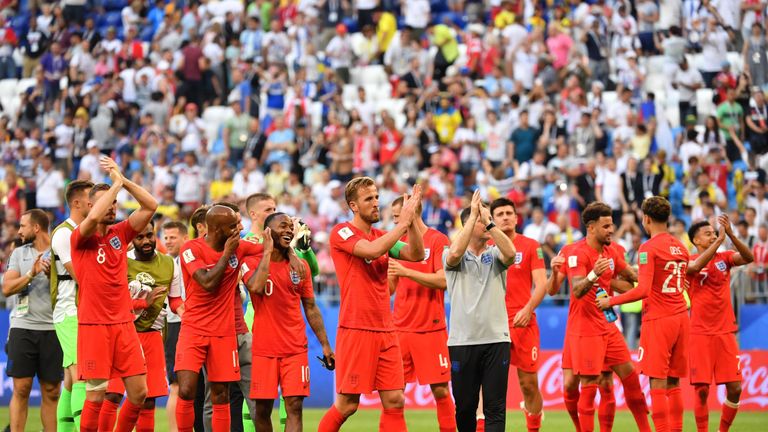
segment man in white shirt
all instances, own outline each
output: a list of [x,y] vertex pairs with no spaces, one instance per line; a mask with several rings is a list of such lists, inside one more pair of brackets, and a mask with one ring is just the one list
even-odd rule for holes
[[424,32],[429,23],[431,10],[429,0],[411,0],[407,1],[401,2],[402,14],[406,25],[414,30],[414,37],[418,40]]
[[678,104],[681,123],[689,115],[697,116],[697,107],[696,109],[697,100],[696,91],[704,86],[704,82],[701,73],[696,69],[689,66],[687,61],[684,56],[682,61],[679,65],[679,69],[675,73],[672,82],[672,86],[678,90],[679,98]]
[[331,39],[326,48],[325,53],[329,61],[331,66],[339,77],[346,84],[350,82],[350,78],[349,69],[352,63],[353,55],[352,42],[347,33],[347,26],[339,23],[336,27],[336,35]]
[[184,162],[175,165],[172,170],[177,177],[175,196],[175,201],[181,205],[190,207],[192,209],[197,208],[203,200],[202,192],[203,188],[203,181],[202,170],[198,163],[197,155],[193,152],[189,152],[184,155]]
[[617,165],[616,160],[612,158],[607,158],[605,168],[600,170],[595,181],[596,191],[596,199],[608,205],[613,210],[613,218],[615,223],[620,221],[620,216],[622,211],[620,197],[620,193],[622,186],[620,174],[617,169]]
[[87,173],[88,177],[86,179],[95,182],[100,182],[104,176],[103,172],[100,167],[99,160],[101,153],[97,141],[91,138],[86,145],[87,150],[87,154],[82,157],[80,164],[80,173]]
[[41,165],[38,169],[36,177],[36,206],[53,215],[62,208],[62,199],[64,182],[64,178],[60,171],[54,168],[52,159],[50,155],[44,155],[41,161]]
[[240,199],[244,199],[252,194],[264,191],[266,186],[264,174],[258,169],[258,161],[254,158],[249,158],[245,160],[244,167],[233,176],[233,185],[232,194]]
[[689,161],[691,157],[695,156],[702,160],[706,156],[707,152],[706,148],[697,141],[698,132],[694,129],[686,130],[686,140],[680,147],[678,155],[683,166],[683,171],[688,173],[690,168]]
[[631,105],[630,100],[633,92],[628,88],[624,88],[619,99],[617,100],[609,107],[606,121],[609,126],[613,128],[616,128],[620,126],[626,126],[628,123],[628,117],[631,112]]
[[74,128],[73,125],[73,117],[71,113],[66,113],[63,118],[63,122],[55,127],[53,132],[56,140],[55,156],[58,161],[69,161],[72,155],[73,149]]
[[559,234],[560,230],[558,226],[545,218],[545,215],[541,207],[535,207],[532,212],[531,219],[531,223],[524,228],[523,233],[524,236],[535,240],[541,244],[545,243],[547,236],[551,235],[555,236]]

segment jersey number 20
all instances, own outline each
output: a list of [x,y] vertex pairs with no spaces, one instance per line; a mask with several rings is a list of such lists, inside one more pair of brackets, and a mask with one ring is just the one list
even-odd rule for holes
[[673,294],[682,293],[684,288],[685,275],[687,267],[687,262],[669,261],[665,264],[664,271],[671,271],[664,282],[660,293],[669,294]]

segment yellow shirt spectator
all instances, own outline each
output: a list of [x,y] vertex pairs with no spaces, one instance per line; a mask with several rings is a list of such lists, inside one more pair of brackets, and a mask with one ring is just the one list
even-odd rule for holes
[[499,29],[502,29],[509,25],[513,24],[515,20],[515,14],[511,12],[506,10],[501,10],[496,16],[494,20],[494,26]]
[[377,27],[377,34],[379,50],[382,52],[386,52],[397,30],[397,24],[395,16],[389,12],[383,12],[380,17]]
[[233,180],[215,180],[211,183],[209,193],[211,201],[216,202],[229,195],[231,195],[233,187]]
[[458,42],[452,29],[444,24],[438,24],[433,27],[432,32],[432,43],[438,47],[439,47],[446,61],[450,63],[458,58],[459,54]]

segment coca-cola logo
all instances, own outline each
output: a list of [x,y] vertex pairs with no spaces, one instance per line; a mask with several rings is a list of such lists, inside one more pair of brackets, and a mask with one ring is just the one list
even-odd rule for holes
[[[751,353],[742,353],[740,356],[740,366],[742,374],[742,392],[740,400],[740,407],[745,407],[749,405],[756,405],[752,408],[763,408],[768,406],[768,364],[765,363],[753,365],[753,358]],[[718,399],[721,404],[726,400],[726,391],[725,386],[719,386],[718,391]]]

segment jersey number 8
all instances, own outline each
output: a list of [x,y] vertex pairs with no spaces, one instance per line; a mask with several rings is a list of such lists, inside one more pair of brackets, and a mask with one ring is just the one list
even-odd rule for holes
[[105,262],[106,258],[106,254],[103,248],[100,247],[97,252],[97,255],[96,260],[98,264],[102,264]]

